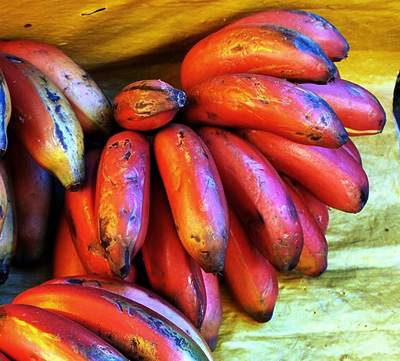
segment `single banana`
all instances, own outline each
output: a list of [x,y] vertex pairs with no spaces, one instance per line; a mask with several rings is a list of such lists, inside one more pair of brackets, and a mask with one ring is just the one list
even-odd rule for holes
[[52,45],[29,39],[16,39],[8,41],[0,41],[0,52],[9,54],[25,60],[31,63],[49,78],[64,94],[70,103],[77,116],[85,134],[89,137],[97,137],[99,136],[108,138],[114,132],[115,124],[112,115],[111,104],[95,80],[72,59],[68,55],[58,48]]
[[171,86],[161,80],[151,79],[133,82],[125,87],[116,94],[112,104],[115,120],[122,128],[137,131],[147,131],[157,129],[170,122],[178,111],[186,104],[186,96],[184,92]]
[[185,56],[181,65],[180,77],[182,88],[185,92],[205,80],[218,75],[244,73],[261,74],[297,82],[308,82],[325,83],[335,78],[336,74],[336,67],[326,55],[318,44],[310,38],[295,30],[285,27],[272,24],[247,24],[223,28],[202,39],[193,46]]
[[299,143],[335,148],[341,146],[348,138],[347,132],[329,105],[322,99],[313,93],[285,80],[256,74],[231,74],[211,78],[193,87],[187,92],[188,104],[184,109],[183,114],[184,122],[190,126],[207,125],[230,128],[242,128],[257,129],[272,132]]
[[108,343],[82,326],[64,317],[38,307],[20,304],[7,304],[0,306],[0,350],[14,360],[61,361],[129,361],[125,357]]
[[12,108],[11,103],[11,99],[8,87],[1,68],[0,69],[0,155],[4,155],[7,149],[8,143],[8,136],[7,131],[8,127],[11,117],[11,110]]
[[11,56],[0,55],[0,68],[2,69],[10,91],[12,106],[13,118],[10,124],[11,129],[16,135],[35,161],[44,169],[55,176],[65,188],[74,190],[79,186],[84,178],[84,145],[82,128],[68,101],[56,85],[39,70],[29,63],[21,59]]

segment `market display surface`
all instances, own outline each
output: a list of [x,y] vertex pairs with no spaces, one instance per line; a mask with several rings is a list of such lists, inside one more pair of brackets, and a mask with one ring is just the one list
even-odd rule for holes
[[0,41],[1,94],[0,223],[1,266],[0,349],[5,359],[160,360],[374,360],[397,359],[400,321],[397,313],[399,264],[396,254],[399,229],[395,216],[399,203],[396,137],[391,112],[392,88],[351,76],[352,62],[360,61],[360,51],[352,58],[351,44],[333,23],[313,12],[281,8],[243,14],[192,42],[180,61],[167,65],[158,77],[151,65],[140,68],[129,80],[132,70],[117,69],[89,72],[58,46],[26,37]]

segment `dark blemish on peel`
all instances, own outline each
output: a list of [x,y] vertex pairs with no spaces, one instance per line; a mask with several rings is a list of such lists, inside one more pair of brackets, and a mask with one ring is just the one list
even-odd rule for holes
[[53,92],[46,87],[45,88],[46,94],[49,100],[50,100],[55,103],[59,101],[57,100],[60,100],[60,96],[57,93]]
[[81,13],[81,16],[89,16],[99,12],[104,11],[108,8],[105,7],[104,8],[100,8],[89,13]]

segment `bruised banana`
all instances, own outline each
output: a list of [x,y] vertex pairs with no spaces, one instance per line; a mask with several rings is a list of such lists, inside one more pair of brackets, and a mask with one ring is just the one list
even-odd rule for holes
[[202,361],[209,360],[200,347],[185,333],[170,321],[145,306],[114,293],[100,289],[68,284],[56,284],[54,285],[40,285],[29,289],[19,294],[11,303],[16,304],[26,304],[40,307],[64,316],[82,325],[102,338],[130,359],[169,361],[190,360]]
[[17,39],[8,41],[0,41],[0,52],[15,56],[31,63],[49,78],[64,94],[73,108],[85,134],[89,136],[101,136],[109,137],[112,133],[115,126],[112,114],[111,105],[101,89],[91,76],[74,61],[61,50],[54,46],[41,42],[28,39]]
[[303,88],[313,92],[322,98],[329,104],[336,114],[345,128],[349,136],[363,136],[377,134],[382,132],[386,123],[386,115],[384,109],[376,97],[370,92],[362,86],[346,80],[339,78],[327,84],[300,84]]
[[302,227],[303,235],[303,247],[298,264],[296,265],[295,270],[310,277],[316,277],[321,275],[327,268],[327,261],[328,245],[324,234],[316,220],[310,212],[305,204],[292,185],[292,181],[287,177],[283,176],[283,179],[289,191],[295,205],[298,216]]
[[159,128],[171,121],[175,115],[186,103],[186,96],[184,92],[171,86],[167,83],[160,80],[151,79],[149,80],[142,80],[129,84],[117,93],[113,101],[113,109],[115,120],[122,128],[139,131],[147,131]]
[[234,209],[229,207],[230,211],[231,223],[230,236],[227,249],[227,254],[225,267],[223,273],[223,279],[230,293],[238,305],[251,317],[256,321],[260,323],[268,322],[272,318],[279,292],[279,287],[277,275],[275,269],[269,262],[254,246]]
[[268,23],[287,27],[297,31],[311,38],[318,43],[327,56],[333,61],[339,61],[347,57],[349,50],[349,44],[341,33],[332,24],[322,17],[314,13],[306,11],[298,10],[278,9],[280,10],[270,10],[258,12],[238,19],[225,27],[231,27],[246,24],[259,24]]
[[95,202],[95,223],[99,230],[100,241],[107,257],[112,271],[117,277],[123,278],[127,277],[130,271],[132,261],[144,242],[148,226],[150,194],[150,142],[143,134],[127,130],[115,134],[109,138],[103,149],[98,166]]
[[159,175],[155,171],[152,175],[151,184],[150,217],[152,223],[148,230],[145,241],[141,249],[143,259],[149,284],[153,291],[168,301],[182,312],[193,324],[196,328],[200,329],[203,323],[206,311],[206,291],[200,267],[188,253],[183,246],[176,231],[174,221],[165,191]]
[[317,198],[328,206],[349,213],[357,213],[361,211],[367,202],[369,193],[369,184],[367,175],[361,165],[343,148],[333,149],[304,145],[293,142],[271,133],[254,130],[241,130],[237,133],[258,148],[276,169],[302,185]]
[[82,128],[75,114],[68,101],[55,84],[40,71],[28,62],[12,56],[0,55],[0,68],[2,69],[10,91],[12,106],[13,118],[10,124],[11,129],[16,135],[35,161],[44,169],[55,176],[66,189],[74,190],[80,185],[84,178],[84,142]]
[[9,90],[2,71],[0,67],[0,156],[6,152],[8,144],[8,136],[7,131],[8,127],[11,117],[11,111],[12,107],[11,104],[11,100]]
[[95,219],[95,205],[96,187],[97,171],[102,150],[100,149],[91,149],[85,155],[85,161],[86,167],[85,171],[86,177],[80,188],[76,192],[66,191],[64,205],[72,239],[79,258],[83,266],[88,274],[96,274],[108,276],[113,276],[105,251],[100,243],[99,232]]
[[172,123],[167,125],[157,133],[154,139],[154,152],[156,161],[167,195],[179,237],[185,249],[206,272],[217,274],[223,269],[227,241],[229,236],[229,221],[225,194],[217,168],[210,152],[202,140],[192,129],[185,125],[176,123]]
[[90,331],[73,321],[49,311],[34,306],[19,304],[7,304],[0,307],[0,350],[10,357],[14,360],[31,360],[44,361],[48,360],[57,361],[127,361],[129,360],[108,343]]
[[315,94],[285,80],[256,74],[233,74],[229,75],[223,75],[208,79],[187,91],[188,104],[184,109],[183,115],[185,123],[192,126],[203,125],[210,125],[220,127],[257,129],[272,132],[299,143],[335,148],[341,146],[349,138],[346,131],[336,115],[328,104]]
[[238,136],[225,130],[214,127],[199,127],[197,132],[210,150],[218,169],[228,201],[237,212],[248,230],[250,237],[258,249],[279,272],[288,272],[295,267],[299,259],[302,247],[302,233],[296,210],[288,192],[280,176],[264,156],[252,145]]
[[326,55],[318,44],[310,38],[295,30],[285,27],[272,24],[245,24],[225,28],[213,33],[201,40],[192,47],[183,59],[180,76],[182,88],[185,92],[195,85],[211,77],[225,74],[246,73],[261,74],[297,82],[308,82],[325,83],[335,78],[336,74],[336,67]]
[[80,285],[84,287],[92,287],[102,289],[119,295],[127,298],[156,312],[170,321],[183,331],[195,342],[199,345],[210,360],[214,360],[211,351],[206,341],[200,333],[186,316],[180,312],[180,311],[157,294],[139,285],[119,279],[92,275],[83,275],[81,276],[55,278],[45,282],[43,285],[54,284],[73,284]]

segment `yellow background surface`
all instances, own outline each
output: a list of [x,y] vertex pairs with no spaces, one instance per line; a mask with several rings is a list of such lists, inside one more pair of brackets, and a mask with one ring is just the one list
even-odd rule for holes
[[[332,211],[327,236],[330,251],[328,269],[320,278],[312,279],[294,273],[280,278],[280,293],[272,320],[265,324],[257,324],[239,309],[222,286],[224,317],[215,354],[217,360],[286,361],[310,360],[333,361],[373,361],[400,360],[400,225],[400,163],[392,113],[392,99],[395,82],[400,65],[400,24],[399,19],[400,5],[398,1],[286,1],[279,0],[272,2],[255,0],[243,1],[121,1],[4,1],[0,1],[0,39],[27,38],[44,41],[59,47],[92,74],[112,100],[117,91],[134,80],[159,78],[179,88],[179,67],[184,55],[195,42],[228,22],[247,14],[267,9],[300,9],[315,12],[334,24],[346,38],[350,46],[349,57],[337,64],[342,78],[358,83],[376,95],[384,107],[387,115],[387,122],[384,132],[379,135],[354,139],[362,155],[364,168],[370,179],[370,198],[364,210],[356,215]],[[8,301],[17,293],[48,278],[49,264],[43,264],[32,270],[13,269],[9,279],[0,289],[2,303]]]

